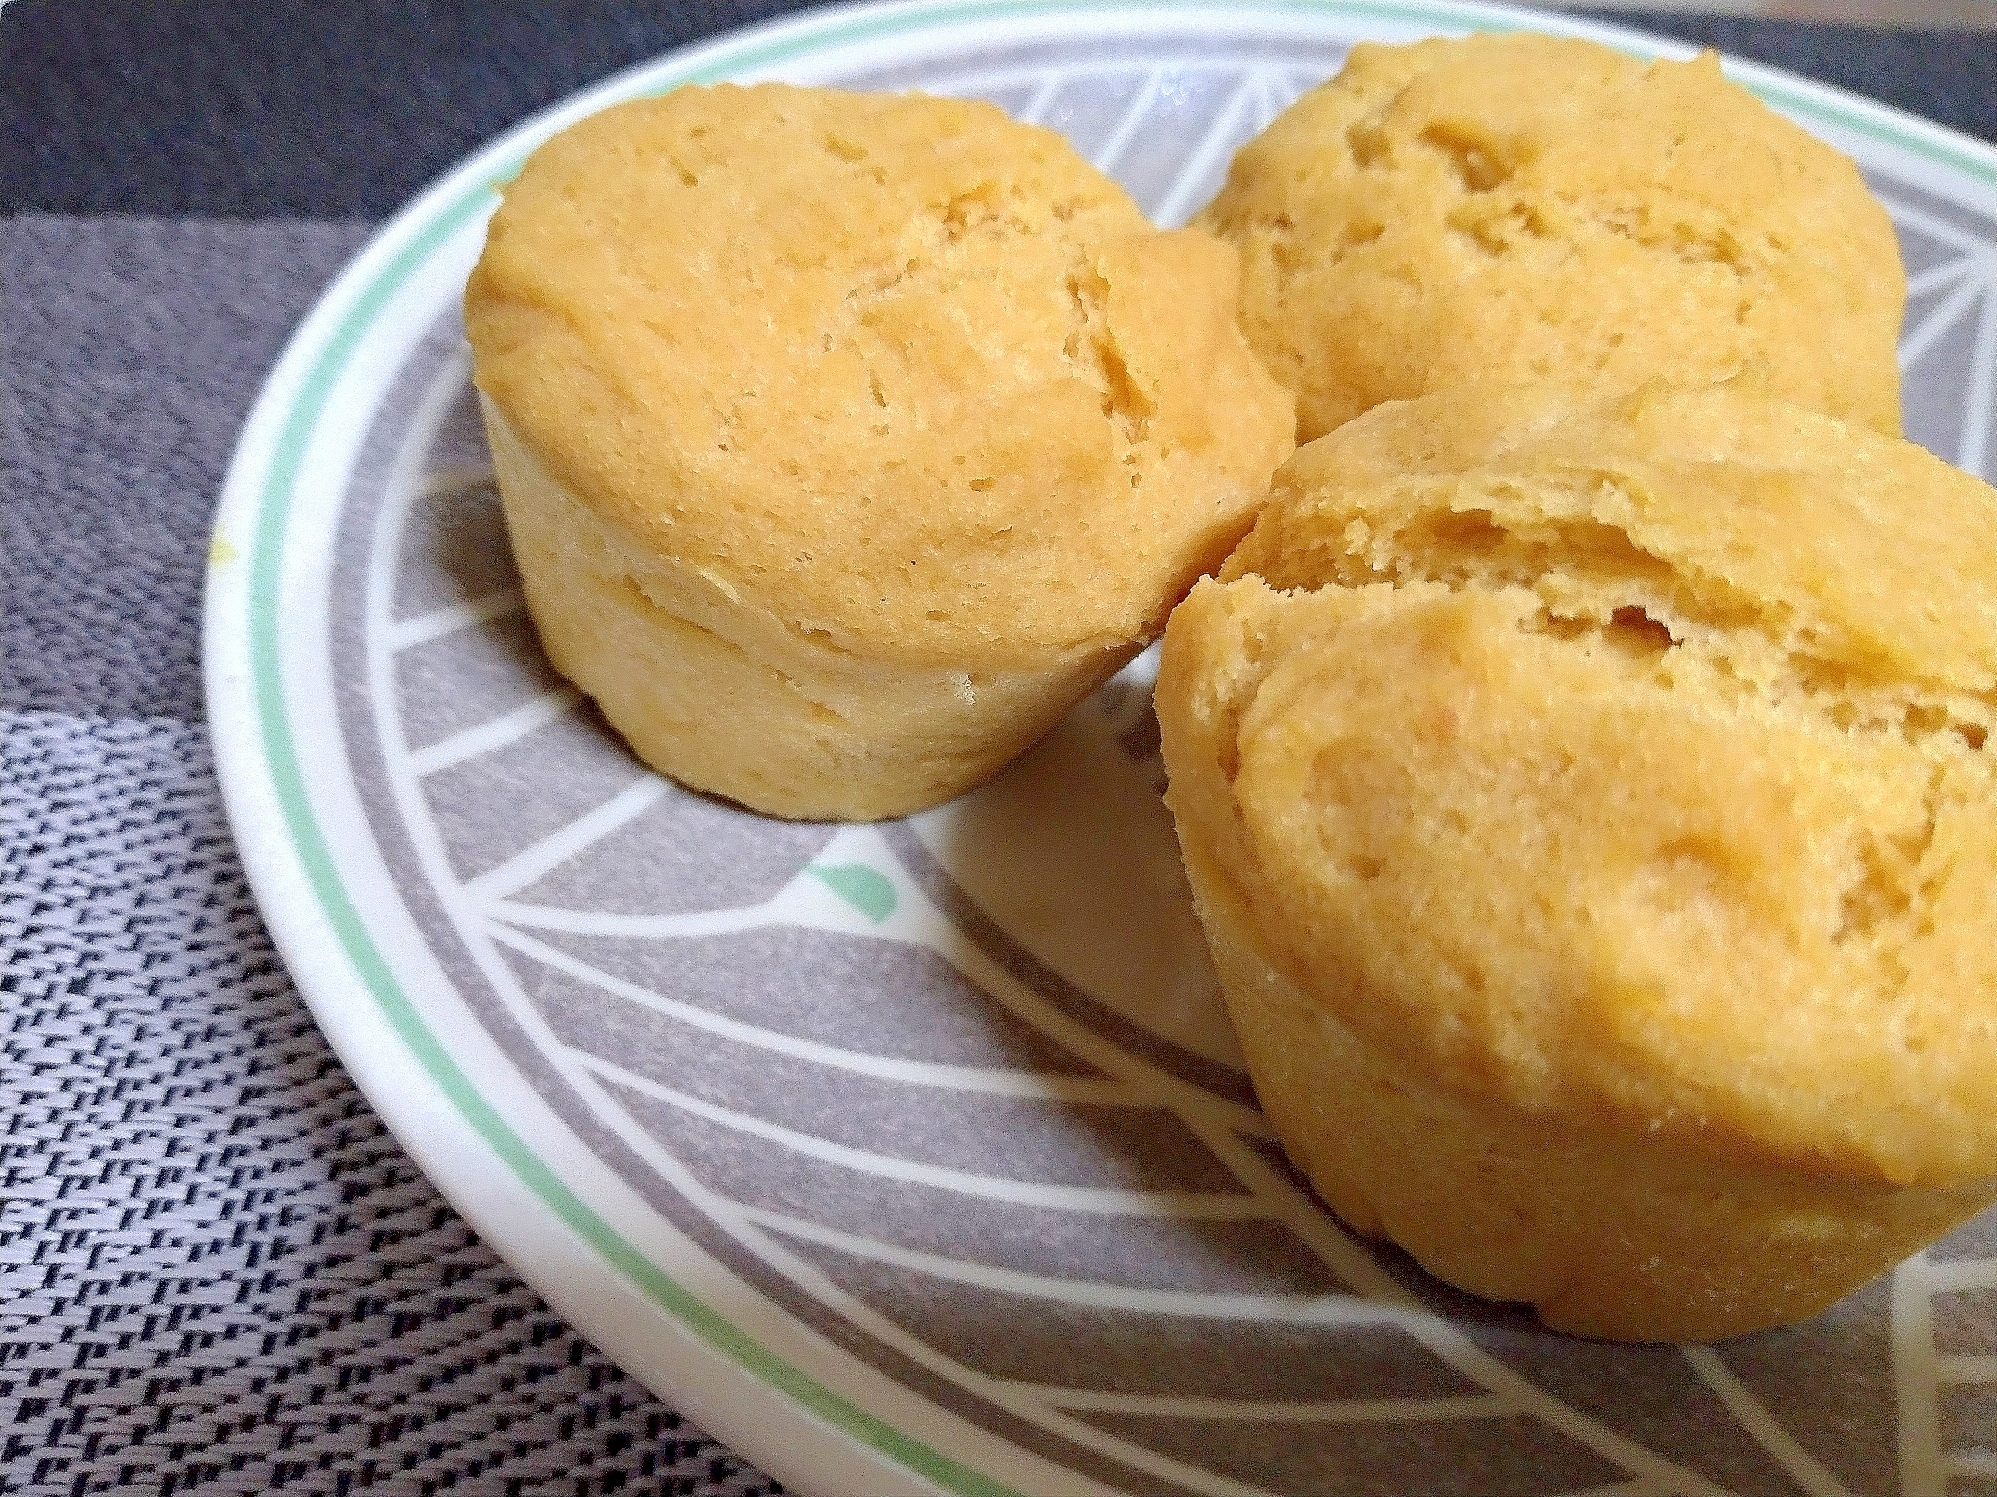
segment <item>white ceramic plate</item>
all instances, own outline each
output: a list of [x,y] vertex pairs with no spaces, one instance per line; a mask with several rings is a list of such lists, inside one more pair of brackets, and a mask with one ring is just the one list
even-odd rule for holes
[[[544,1295],[649,1385],[788,1484],[822,1490],[1812,1493],[1997,1489],[1997,1216],[1987,1217],[1810,1325],[1705,1351],[1594,1346],[1545,1334],[1523,1315],[1454,1296],[1395,1254],[1355,1243],[1297,1185],[1255,1111],[1212,990],[1163,809],[1141,663],[994,785],[911,822],[843,829],[773,824],[676,790],[642,770],[542,662],[519,606],[469,388],[457,302],[500,182],[550,132],[610,102],[696,80],[761,78],[981,95],[1064,131],[1163,221],[1181,220],[1216,188],[1232,150],[1361,40],[1537,25],[1669,56],[1685,49],[1619,31],[1501,10],[1390,0],[1136,9],[1028,0],[840,9],[725,39],[622,74],[481,150],[398,216],[333,284],[278,364],[241,438],[216,528],[206,636],[210,713],[227,800],[253,883],[291,970],[360,1084],[444,1191]],[[1734,76],[1856,157],[1900,224],[1914,289],[1905,342],[1910,433],[1969,469],[1990,467],[1997,345],[1997,152],[1795,78],[1737,65]]]

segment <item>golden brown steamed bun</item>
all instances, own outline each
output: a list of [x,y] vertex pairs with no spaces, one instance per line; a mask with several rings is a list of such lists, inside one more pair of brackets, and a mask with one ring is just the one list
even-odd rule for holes
[[1236,156],[1223,191],[1195,222],[1237,243],[1244,263],[1243,323],[1252,344],[1299,400],[1298,441],[1312,440],[1377,404],[1466,383],[1560,382],[1593,391],[1664,377],[1694,386],[1765,364],[1774,394],[1897,435],[1900,402],[1895,352],[1906,288],[1892,224],[1851,163],[1723,78],[1716,57],[1646,64],[1590,42],[1522,34],[1356,47],[1339,76],[1304,96]]
[[1657,389],[1572,410],[1556,390],[1457,391],[1384,406],[1298,453],[1278,474],[1268,510],[1218,579],[1200,583],[1170,621],[1157,690],[1171,806],[1228,1005],[1261,1098],[1287,1147],[1331,1206],[1357,1230],[1397,1241],[1441,1278],[1486,1297],[1532,1302],[1553,1327],[1621,1339],[1712,1339],[1809,1316],[1997,1197],[1997,785],[1988,738],[1997,715],[1997,493],[1908,444],[1731,387],[1684,394]]
[[650,764],[688,784],[781,816],[873,819],[946,799],[996,770],[1159,631],[1172,605],[1240,539],[1292,442],[1292,403],[1250,354],[1236,326],[1236,257],[1203,233],[1154,231],[1125,194],[1049,132],[1015,123],[983,103],[764,86],[685,89],[606,110],[548,141],[507,189],[466,294],[466,318],[505,510],[531,609],[548,652]]

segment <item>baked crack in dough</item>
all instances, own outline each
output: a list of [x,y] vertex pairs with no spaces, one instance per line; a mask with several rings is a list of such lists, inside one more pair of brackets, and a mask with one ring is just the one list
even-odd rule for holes
[[1891,222],[1850,161],[1723,78],[1717,56],[1644,63],[1593,42],[1516,33],[1354,48],[1340,75],[1304,96],[1237,154],[1222,192],[1195,221],[1237,244],[1243,261],[1243,327],[1272,372],[1299,397],[1298,441],[1314,440],[1376,404],[1463,384],[1558,382],[1593,393],[1661,378],[1698,386],[1758,368],[1779,397],[1899,434],[1897,347],[1906,283]]
[[540,147],[505,193],[466,293],[466,321],[507,521],[534,619],[555,666],[585,689],[644,760],[685,783],[784,817],[869,819],[946,800],[996,771],[1161,630],[1171,606],[1242,537],[1293,441],[1293,403],[1250,353],[1236,325],[1237,257],[1204,233],[1155,231],[1125,194],[1050,132],[1019,124],[983,102],[724,85],[619,105],[577,124]]
[[1278,473],[1269,508],[1217,579],[1200,583],[1170,621],[1157,691],[1172,810],[1227,1002],[1262,1100],[1290,1152],[1336,1212],[1361,1233],[1392,1238],[1443,1279],[1488,1298],[1531,1302],[1553,1327],[1613,1338],[1711,1340],[1809,1316],[1997,1198],[1997,785],[1989,739],[1997,713],[1997,493],[1909,444],[1733,386],[1686,393],[1655,387],[1575,408],[1559,389],[1461,390],[1383,406],[1300,452]]

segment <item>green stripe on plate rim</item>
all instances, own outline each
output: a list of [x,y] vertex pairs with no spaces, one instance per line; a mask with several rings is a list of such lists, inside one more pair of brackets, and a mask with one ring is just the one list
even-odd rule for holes
[[314,424],[335,379],[370,322],[412,269],[477,211],[486,188],[478,188],[450,205],[372,282],[339,326],[307,376],[282,430],[260,500],[251,576],[250,636],[253,685],[268,768],[294,847],[327,919],[366,988],[389,1023],[452,1103],[498,1156],[565,1224],[661,1307],[715,1348],[845,1433],[951,1490],[972,1497],[1018,1497],[1013,1491],[910,1438],[820,1384],[757,1342],[651,1262],[561,1181],[480,1093],[425,1023],[380,954],[345,890],[323,835],[313,820],[283,704],[274,608],[287,506]]
[[[974,1497],[1009,1497],[1013,1490],[924,1445],[835,1393],[756,1341],[649,1260],[566,1186],[484,1098],[426,1024],[379,952],[345,889],[324,837],[312,816],[283,699],[275,606],[289,507],[306,447],[335,382],[370,324],[415,268],[482,209],[492,188],[481,183],[444,205],[363,291],[312,364],[285,419],[260,496],[249,583],[249,639],[254,697],[271,780],[294,846],[325,916],[381,1013],[455,1107],[518,1178],[604,1259],[701,1339],[842,1432],[951,1491]],[[926,7],[831,19],[818,28],[767,39],[746,38],[648,84],[660,90],[688,83],[719,81],[746,68],[766,67],[816,50],[953,24],[1101,8],[1062,0],[999,0],[961,5],[946,2]],[[1768,79],[1749,85],[1769,101],[1884,141],[1982,179],[1997,183],[1997,160],[1961,151]],[[1517,28],[1449,5],[1359,0],[1264,0],[1264,9],[1448,27]],[[524,151],[485,179],[516,172]]]

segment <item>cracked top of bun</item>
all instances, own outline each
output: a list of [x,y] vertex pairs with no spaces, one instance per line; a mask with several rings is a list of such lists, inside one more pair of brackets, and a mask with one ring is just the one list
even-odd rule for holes
[[1927,1185],[1997,1178],[1997,627],[1997,492],[1909,444],[1734,386],[1689,392],[1656,387],[1577,407],[1558,389],[1461,390],[1383,406],[1300,452],[1278,474],[1269,508],[1217,580],[1197,587],[1169,628],[1159,686],[1175,812],[1255,917],[1275,961],[1365,1035],[1462,1094],[1500,1097],[1534,1115],[1597,1118],[1836,1175]]
[[1696,386],[1761,366],[1782,398],[1898,434],[1897,342],[1906,287],[1895,233],[1852,162],[1723,77],[1717,56],[1644,62],[1593,42],[1517,33],[1355,47],[1340,75],[1305,95],[1235,157],[1224,189],[1196,221],[1238,245],[1244,262],[1243,315],[1250,342],[1299,401],[1299,442],[1315,439],[1375,404],[1471,382],[1558,382],[1593,391],[1663,377]]
[[1250,354],[1236,326],[1236,257],[1203,233],[1155,231],[1127,196],[1050,132],[1014,122],[987,104],[919,96],[860,95],[774,85],[683,89],[605,110],[548,141],[505,192],[465,301],[478,385],[565,486],[731,596],[782,614],[794,628],[829,645],[943,660],[972,647],[1005,657],[1096,642],[1111,648],[1157,633],[1171,604],[1241,536],[1292,438],[1292,404]]

